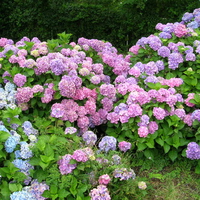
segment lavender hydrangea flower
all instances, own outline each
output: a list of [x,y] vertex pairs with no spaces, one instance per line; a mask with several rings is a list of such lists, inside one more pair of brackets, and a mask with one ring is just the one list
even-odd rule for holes
[[149,123],[149,119],[150,119],[148,115],[144,114],[145,115],[140,116],[140,123],[139,121],[138,126],[147,126]]
[[50,61],[50,68],[52,72],[56,75],[61,75],[65,70],[65,66],[62,60],[60,59],[54,59]]
[[182,21],[186,22],[186,23],[190,21],[192,21],[190,20],[194,17],[193,13],[186,12],[183,16],[182,19]]
[[131,178],[131,179],[135,179],[136,176],[134,171],[131,169],[128,170],[127,168],[118,168],[120,169],[115,169],[113,173],[113,176],[116,178],[120,178],[120,181],[125,180],[127,180]]
[[85,141],[86,145],[92,146],[95,145],[95,144],[97,140],[97,135],[92,131],[86,131],[82,136],[83,140]]
[[170,49],[169,48],[165,46],[161,46],[158,50],[158,55],[159,55],[164,58],[169,56],[170,54]]
[[179,53],[171,53],[168,58],[168,62],[169,68],[174,70],[179,67],[177,66],[184,61],[183,58],[183,56]]
[[200,159],[200,146],[195,142],[190,142],[187,146],[186,154],[187,158],[194,160],[195,159]]
[[73,127],[67,127],[65,130],[65,134],[73,134],[77,132],[77,129]]
[[168,39],[172,38],[172,35],[169,33],[165,32],[161,32],[160,34],[159,32],[159,37],[164,39]]
[[103,151],[108,152],[110,150],[116,150],[116,145],[117,141],[116,138],[115,138],[112,136],[104,136],[99,143],[99,145],[98,145],[100,150]]
[[24,132],[27,136],[32,135],[37,135],[38,134],[38,130],[35,129],[32,125],[30,121],[24,121],[24,124],[23,122],[22,127]]
[[193,121],[196,120],[200,121],[200,109],[195,110],[192,114],[192,116],[191,116]]
[[111,198],[109,194],[109,192],[106,186],[104,185],[98,185],[97,188],[92,189],[89,194],[89,195],[91,198],[91,200],[111,200]]
[[113,164],[115,165],[119,165],[121,162],[121,157],[119,155],[115,154],[112,156]]

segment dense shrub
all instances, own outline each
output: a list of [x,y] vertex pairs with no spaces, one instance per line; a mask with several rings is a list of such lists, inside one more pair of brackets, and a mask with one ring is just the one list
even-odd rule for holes
[[[0,79],[1,83],[0,94],[0,115],[0,164],[1,184],[0,191],[1,199],[43,199],[47,198],[56,199],[96,199],[103,196],[107,199],[132,199],[139,195],[146,195],[139,190],[145,190],[147,186],[136,177],[134,171],[131,167],[131,160],[135,154],[153,160],[163,155],[174,161],[186,156],[191,159],[199,159],[200,148],[199,143],[200,100],[199,93],[199,68],[200,52],[199,25],[200,7],[191,13],[185,13],[179,22],[156,25],[156,33],[140,39],[131,47],[126,55],[120,54],[117,49],[109,42],[93,39],[79,38],[77,42],[70,42],[71,35],[63,33],[58,34],[59,38],[42,42],[36,37],[31,39],[24,37],[18,42],[5,38],[0,38]],[[195,172],[200,173],[200,166],[198,161]]]

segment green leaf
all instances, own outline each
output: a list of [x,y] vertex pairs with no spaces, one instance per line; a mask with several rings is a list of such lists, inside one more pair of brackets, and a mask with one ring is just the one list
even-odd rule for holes
[[26,68],[26,71],[29,76],[35,75],[33,74],[35,73],[33,69],[29,68]]
[[176,148],[178,148],[180,145],[179,139],[179,135],[178,134],[174,134],[172,138],[173,142],[173,146]]
[[152,159],[154,159],[154,155],[151,149],[147,149],[144,151],[144,156],[145,154],[146,158],[154,160]]
[[149,178],[156,178],[162,180],[163,179],[163,175],[161,174],[156,174],[150,173],[149,176]]
[[1,193],[3,196],[4,197],[6,198],[4,199],[11,199],[9,198],[11,191],[10,193],[9,187],[7,181],[2,181],[3,183],[1,187]]
[[195,173],[198,174],[200,174],[200,166],[198,164],[195,169]]
[[146,149],[147,145],[143,143],[138,143],[140,142],[137,143],[138,151],[142,151],[142,150]]
[[51,196],[50,191],[49,190],[45,190],[42,195],[43,197],[48,198]]
[[22,189],[22,185],[20,184],[13,183],[9,183],[9,190],[12,192],[20,191]]
[[157,138],[156,141],[160,146],[164,146],[164,142],[161,138]]
[[47,167],[48,167],[49,163],[45,163],[41,161],[39,162],[39,166],[41,166],[44,171]]
[[40,151],[44,151],[44,150],[46,146],[46,145],[45,141],[44,141],[40,139],[39,139],[36,145],[37,147]]
[[164,149],[165,153],[166,153],[170,150],[170,146],[166,143],[164,143],[164,147],[163,145]]
[[5,142],[8,138],[10,135],[9,133],[4,131],[0,131],[0,142]]
[[191,83],[189,83],[193,86],[196,86],[198,81],[197,82],[197,78],[193,78],[192,80],[191,78]]
[[71,193],[65,190],[67,189],[61,189],[58,191],[58,195],[60,198],[64,198],[66,197]]
[[150,148],[154,148],[154,140],[152,138],[145,144]]
[[76,200],[81,200],[83,199],[79,196],[77,196]]
[[51,148],[50,144],[47,144],[44,150],[44,153],[45,155],[53,158],[54,156],[54,151],[52,147]]
[[57,194],[58,188],[58,186],[56,185],[52,185],[51,184],[50,189],[51,194]]
[[54,160],[54,157],[50,156],[40,155],[41,160],[45,163],[49,163],[48,164],[53,160]]
[[71,186],[70,191],[74,197],[77,193],[77,189],[76,191],[77,183],[77,179],[74,177],[72,177]]
[[172,149],[168,154],[170,159],[173,161],[175,161],[175,160],[178,156],[178,154],[176,150],[174,149]]
[[194,96],[194,100],[198,103],[200,103],[200,95],[199,94],[195,94]]

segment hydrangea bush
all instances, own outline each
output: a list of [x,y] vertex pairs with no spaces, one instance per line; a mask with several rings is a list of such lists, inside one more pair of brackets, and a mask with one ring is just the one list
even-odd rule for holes
[[[124,54],[120,54],[111,43],[94,39],[79,38],[78,43],[70,42],[70,34],[60,33],[58,39],[43,42],[35,37],[31,39],[24,37],[18,42],[5,38],[0,38],[0,105],[1,111],[0,139],[1,185],[0,189],[1,199],[61,199],[93,199],[129,199],[135,197],[137,188],[144,190],[148,187],[144,181],[138,181],[134,171],[131,167],[130,159],[126,151],[137,153],[153,160],[159,153],[167,155],[172,161],[181,156],[199,160],[200,156],[199,146],[200,96],[199,69],[200,55],[200,7],[191,13],[184,13],[181,22],[163,24],[159,23],[155,27],[157,32],[147,37],[143,37]],[[200,163],[198,162],[196,172],[200,172]]]

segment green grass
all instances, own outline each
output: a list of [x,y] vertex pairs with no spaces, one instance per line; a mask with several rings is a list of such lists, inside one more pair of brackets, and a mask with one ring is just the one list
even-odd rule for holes
[[195,173],[195,165],[198,163],[195,161],[193,161],[186,158],[174,162],[164,159],[159,158],[159,159],[153,161],[146,159],[141,159],[133,158],[132,165],[137,175],[137,179],[146,182],[148,187],[145,191],[140,191],[134,196],[133,200],[200,200],[200,175]]

